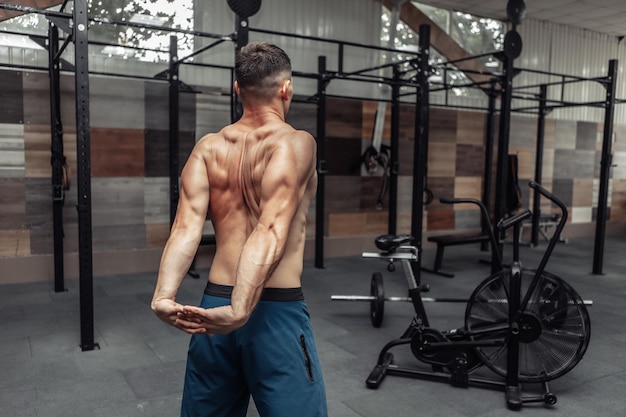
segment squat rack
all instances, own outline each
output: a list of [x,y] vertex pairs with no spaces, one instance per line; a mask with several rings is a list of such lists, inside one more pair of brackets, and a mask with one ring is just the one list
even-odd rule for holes
[[[94,340],[92,242],[90,139],[89,106],[88,33],[87,0],[74,0],[72,13],[63,12],[67,4],[67,0],[61,5],[61,11],[56,12],[6,4],[0,4],[0,8],[29,13],[41,14],[49,18],[49,39],[50,43],[49,60],[52,148],[52,170],[55,273],[55,291],[63,291],[63,252],[62,207],[64,199],[62,163],[63,159],[62,125],[60,117],[59,76],[60,67],[59,60],[61,55],[70,42],[74,43],[75,55],[74,71],[75,75],[77,162],[78,178],[77,193],[79,264],[79,284],[81,341],[80,346],[83,351],[93,350],[100,347]],[[62,46],[58,48],[58,27],[66,31],[67,36]]]
[[[540,89],[535,95],[515,95],[514,98],[538,102],[538,107],[532,106],[517,107],[514,111],[525,112],[536,111],[538,115],[537,128],[537,139],[535,161],[535,181],[541,184],[543,155],[543,147],[545,127],[545,116],[555,109],[574,107],[595,107],[604,109],[603,135],[600,168],[599,188],[592,272],[596,275],[601,275],[603,271],[604,245],[606,234],[606,223],[608,219],[608,194],[610,175],[610,171],[612,164],[612,150],[615,104],[626,103],[626,100],[615,98],[619,64],[617,59],[611,59],[608,63],[607,76],[591,77],[583,77],[522,68],[515,70],[559,78],[559,81],[532,84],[515,87],[516,91],[523,90]],[[565,88],[583,82],[598,82],[606,91],[604,101],[572,102],[565,101]],[[540,207],[540,197],[536,192],[533,197],[533,213],[531,235],[531,243],[536,246],[538,242]],[[560,87],[560,100],[548,99],[548,87]]]
[[[99,345],[94,339],[93,268],[91,172],[89,101],[88,26],[90,22],[94,22],[189,34],[226,40],[230,37],[196,31],[183,30],[109,19],[89,18],[87,0],[74,0],[72,13],[64,12],[68,1],[65,0],[59,11],[43,10],[30,7],[0,3],[0,9],[43,15],[49,20],[47,44],[49,59],[51,126],[51,147],[54,255],[54,285],[57,292],[64,291],[63,236],[63,221],[62,212],[65,193],[63,178],[63,166],[65,159],[63,155],[63,132],[60,108],[60,69],[73,71],[75,75],[75,96],[77,155],[77,190],[79,277],[80,323],[81,338],[80,345],[83,352],[98,349]],[[70,43],[74,44],[74,65],[69,64],[60,57]],[[92,74],[107,75],[152,80],[159,80],[158,74],[155,78],[117,74],[92,72]],[[59,27],[67,34],[60,49]],[[41,44],[39,35],[19,34],[29,36]],[[101,42],[90,42],[94,44],[109,45]],[[170,124],[177,124],[177,120],[170,120]],[[181,85],[176,78],[174,85]],[[31,69],[41,69],[37,67],[27,67]],[[177,158],[177,147],[175,153]]]

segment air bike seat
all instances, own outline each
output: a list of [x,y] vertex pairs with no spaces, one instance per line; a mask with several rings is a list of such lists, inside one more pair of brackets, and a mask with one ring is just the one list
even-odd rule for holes
[[387,234],[379,236],[375,239],[375,246],[382,251],[387,252],[393,252],[399,247],[403,245],[411,243],[414,241],[414,237],[410,235],[398,235]]

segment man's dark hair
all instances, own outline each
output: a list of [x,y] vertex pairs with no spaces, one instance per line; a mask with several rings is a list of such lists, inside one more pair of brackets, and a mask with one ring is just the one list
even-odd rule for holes
[[252,42],[242,48],[237,55],[235,61],[235,77],[239,86],[242,98],[249,93],[260,98],[265,98],[274,93],[273,89],[278,87],[282,79],[276,78],[284,72],[289,79],[291,76],[291,63],[287,54],[278,46],[265,42]]

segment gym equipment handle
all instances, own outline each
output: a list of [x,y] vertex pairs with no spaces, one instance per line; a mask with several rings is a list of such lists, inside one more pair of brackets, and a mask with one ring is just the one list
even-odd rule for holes
[[512,226],[517,224],[532,216],[532,214],[529,210],[525,209],[519,213],[509,218],[500,220],[497,226],[500,230],[505,230]]

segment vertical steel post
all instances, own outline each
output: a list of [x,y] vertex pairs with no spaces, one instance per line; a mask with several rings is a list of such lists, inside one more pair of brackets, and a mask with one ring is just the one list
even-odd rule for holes
[[[496,183],[494,210],[494,225],[504,216],[506,203],[508,172],[508,160],[510,121],[512,94],[513,66],[513,59],[503,55],[503,66],[504,72],[501,78],[501,101],[497,160]],[[501,232],[494,226],[494,232],[497,238],[501,238]],[[497,264],[496,255],[492,253],[492,265]]]
[[324,246],[325,212],[325,187],[326,163],[325,159],[326,121],[326,87],[327,83],[326,60],[326,56],[318,56],[317,108],[317,165],[318,183],[316,196],[315,241],[315,268],[324,268]]
[[[236,25],[235,30],[236,34],[235,57],[243,47],[249,43],[249,23],[247,18],[236,16]],[[243,113],[243,107],[241,99],[232,88],[231,91],[231,122],[235,122],[240,119]],[[234,81],[234,75],[233,77],[233,83]]]
[[[485,151],[483,177],[483,187],[482,202],[487,209],[488,214],[490,212],[491,204],[491,199],[493,171],[494,128],[496,108],[496,98],[497,94],[496,87],[496,80],[492,79],[490,84],[488,106],[485,125]],[[481,230],[484,235],[488,234],[487,228],[491,228],[489,220],[481,218]],[[489,246],[489,242],[481,242],[481,250],[485,251]]]
[[99,347],[94,341],[93,267],[91,184],[90,148],[89,79],[88,56],[88,15],[87,0],[75,0],[73,8],[75,55],[76,132],[77,138],[78,200],[79,266],[81,341],[81,348],[84,352]]
[[428,139],[429,95],[429,86],[428,82],[429,70],[430,25],[419,25],[419,46],[418,65],[416,77],[417,88],[416,99],[413,168],[412,208],[411,233],[415,240],[414,244],[418,249],[419,256],[416,262],[412,262],[413,271],[418,287],[421,283],[421,259],[424,200],[424,182],[426,174],[425,170],[427,158],[426,152]]
[[399,164],[399,131],[400,109],[400,73],[398,65],[393,65],[393,76],[391,96],[392,103],[391,112],[390,162],[389,187],[388,234],[396,234],[397,230],[398,184]]
[[65,197],[64,193],[63,176],[64,151],[63,142],[63,130],[60,107],[60,69],[59,60],[56,56],[59,50],[59,33],[58,28],[54,23],[49,22],[48,34],[49,72],[50,98],[51,128],[51,164],[52,200],[53,208],[52,212],[53,220],[54,285],[55,292],[65,292],[64,277],[64,255],[63,232],[63,210]]
[[[537,127],[537,137],[535,161],[535,170],[534,181],[539,184],[542,184],[542,171],[544,144],[545,130],[546,103],[547,97],[547,85],[541,85],[539,95],[539,103]],[[541,212],[540,200],[542,196],[535,189],[533,197],[533,211],[531,237],[531,243],[534,247],[538,246],[539,236],[539,223]]]
[[170,192],[170,227],[172,226],[175,218],[180,194],[179,185],[179,82],[179,69],[177,51],[177,39],[176,35],[170,35],[170,55],[168,75],[169,87],[169,174],[170,184],[169,188]]
[[606,223],[608,219],[608,193],[612,160],[613,121],[614,117],[615,97],[618,69],[618,60],[614,59],[609,61],[609,65],[606,88],[605,113],[602,151],[600,165],[600,178],[596,224],[593,265],[593,274],[599,275],[603,273],[603,264]]

